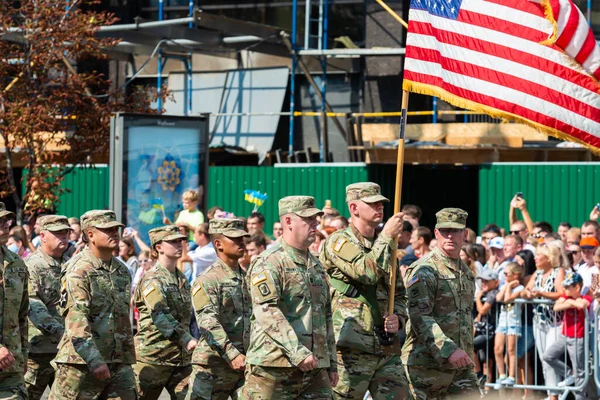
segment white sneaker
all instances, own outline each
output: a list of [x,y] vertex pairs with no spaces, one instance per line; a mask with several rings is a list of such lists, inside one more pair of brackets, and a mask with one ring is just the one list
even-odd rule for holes
[[567,387],[572,386],[575,382],[576,381],[574,376],[570,375],[572,376],[569,376],[564,380],[558,383],[557,386],[560,387]]
[[502,388],[502,380],[498,379],[495,383],[493,387],[493,389],[497,390],[501,390]]
[[502,380],[501,384],[507,386],[514,386],[515,382],[515,378],[513,377],[509,377]]

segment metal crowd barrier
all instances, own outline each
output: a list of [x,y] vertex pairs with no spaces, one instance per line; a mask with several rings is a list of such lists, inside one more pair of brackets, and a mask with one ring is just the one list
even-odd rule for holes
[[594,313],[593,327],[594,333],[593,338],[594,336],[594,341],[593,345],[594,349],[593,363],[594,375],[595,384],[597,389],[600,388],[600,362],[599,343],[600,339],[599,328],[598,324],[600,321],[600,306],[599,304]]
[[[591,344],[591,327],[590,314],[586,308],[585,313],[585,322],[584,338],[574,340],[577,346],[582,339],[584,348],[583,365],[573,366],[573,374],[582,367],[584,372],[583,381],[578,385],[574,384],[569,386],[557,386],[558,383],[566,379],[569,373],[568,366],[570,358],[567,352],[567,346],[565,346],[562,357],[565,368],[561,375],[557,376],[557,382],[552,386],[542,383],[543,375],[538,366],[543,358],[543,354],[539,354],[536,342],[541,339],[534,337],[533,348],[526,348],[523,356],[524,360],[524,376],[520,377],[518,358],[515,364],[517,371],[513,374],[509,373],[507,342],[508,342],[508,334],[505,338],[504,356],[506,375],[516,377],[515,385],[502,386],[500,390],[520,390],[549,391],[556,395],[560,396],[561,400],[566,398],[568,394],[581,391],[587,386],[591,376],[590,358]],[[524,340],[523,344],[527,347],[531,333],[526,327],[527,321],[532,321],[533,326],[545,324],[545,327],[551,329],[555,340],[561,332],[563,312],[559,312],[555,320],[544,321],[534,312],[533,318],[528,318],[528,313],[533,311],[536,306],[545,305],[549,306],[551,311],[555,302],[548,300],[532,300],[516,299],[513,304],[522,306],[524,315],[521,332]],[[496,381],[490,383],[490,377],[485,385],[493,394],[495,383],[498,378],[498,370],[496,365],[495,354],[490,355],[489,351],[494,349],[494,343],[489,342],[495,340],[495,335],[499,327],[496,325],[494,335],[490,336],[489,332],[486,332],[485,358],[481,364],[482,373],[487,374],[483,364],[493,360]],[[593,355],[595,367],[600,359],[598,351],[598,331],[594,328],[595,334]],[[600,388],[600,377],[598,368],[594,368],[594,377],[596,385]],[[528,364],[532,362],[533,378],[529,375]],[[501,305],[496,309],[497,313],[494,319],[497,323]],[[598,309],[596,311],[594,321],[598,320]],[[519,349],[517,344],[516,348],[517,358]],[[529,356],[532,349],[533,357]],[[596,398],[595,393],[592,398]]]

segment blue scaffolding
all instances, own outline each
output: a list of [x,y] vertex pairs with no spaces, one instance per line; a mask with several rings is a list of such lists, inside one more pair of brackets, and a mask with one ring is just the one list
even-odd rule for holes
[[[298,50],[316,50],[321,52],[328,50],[328,22],[329,0],[318,0],[318,18],[312,18],[312,6],[317,4],[317,1],[305,0],[305,18],[303,47],[298,47],[298,0],[294,0],[292,7],[292,25],[291,44],[292,42],[290,89],[290,113],[289,132],[288,157],[293,157],[295,105],[295,77],[299,59]],[[327,79],[327,56],[323,52],[320,58],[322,73],[322,77],[320,86],[321,102],[321,135],[319,143],[319,154],[320,162],[327,162],[328,156],[327,102],[326,101]],[[317,22],[317,35],[311,32],[313,22]]]

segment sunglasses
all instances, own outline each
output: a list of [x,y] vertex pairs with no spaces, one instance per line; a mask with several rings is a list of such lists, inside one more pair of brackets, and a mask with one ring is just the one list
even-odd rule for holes
[[511,230],[510,233],[514,235],[516,235],[520,234],[520,232],[524,231],[522,230]]

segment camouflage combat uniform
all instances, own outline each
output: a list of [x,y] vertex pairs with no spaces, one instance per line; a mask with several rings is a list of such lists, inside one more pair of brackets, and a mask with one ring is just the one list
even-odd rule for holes
[[[335,342],[331,317],[331,304],[325,271],[318,261],[308,250],[302,252],[282,240],[259,255],[249,268],[248,275],[253,305],[250,342],[246,360],[245,382],[242,393],[243,399],[331,399],[332,393],[328,372],[338,372],[335,351]],[[295,213],[301,217],[310,217],[321,213],[314,205],[314,198],[306,196],[295,196],[281,199],[279,203],[279,216]],[[318,360],[317,368],[303,373],[297,366],[311,354]]]
[[[28,289],[28,277],[26,265],[18,255],[8,250],[3,244],[0,249],[0,348],[7,348],[14,357],[15,361],[8,369],[0,370],[0,399],[13,400],[27,400],[28,396],[24,383],[24,369],[28,354],[28,324],[27,315],[29,310]],[[14,218],[14,214],[6,210],[5,205],[0,202],[0,218]]]
[[[472,312],[475,283],[473,274],[465,263],[459,259],[451,259],[437,247],[436,249],[410,266],[406,273],[405,279],[407,291],[409,318],[407,339],[403,348],[402,357],[406,367],[410,386],[416,399],[442,399],[448,396],[472,392],[474,395],[478,395],[477,379],[471,368],[454,369],[447,360],[452,353],[459,349],[464,350],[470,357],[473,353],[473,317]],[[465,229],[467,213],[459,209],[444,209],[437,213],[438,221],[436,228]]]
[[[194,339],[189,332],[189,328],[192,314],[190,286],[183,273],[177,269],[172,273],[158,262],[155,266],[145,273],[136,289],[134,298],[135,304],[140,314],[135,342],[138,362],[133,366],[139,393],[141,399],[158,399],[165,387],[173,399],[183,400],[188,390],[191,354],[187,350],[188,343]],[[153,229],[149,232],[152,247],[161,241],[184,240],[186,236],[179,234],[177,226],[166,226]]]
[[[227,400],[230,396],[237,399],[237,392],[244,383],[244,371],[234,371],[229,363],[241,354],[245,355],[249,342],[250,328],[251,302],[244,271],[240,268],[232,269],[220,259],[197,277],[192,287],[192,300],[201,336],[192,358],[193,370],[190,380],[191,389],[188,393],[187,400]],[[210,220],[209,235],[220,234],[233,238],[250,235],[243,230],[244,222],[236,219],[217,219]]]
[[[57,369],[49,400],[63,400],[112,399],[133,400],[137,398],[134,375],[131,366],[135,361],[135,351],[129,314],[131,277],[126,266],[113,257],[109,262],[99,259],[93,255],[90,249],[86,248],[79,254],[71,259],[64,267],[61,292],[61,305],[65,319],[65,331],[59,345],[58,353],[53,363],[57,363]],[[94,210],[85,213],[80,220],[84,231],[90,227],[109,228],[123,225],[116,221],[114,211]],[[110,379],[103,381],[96,379],[92,373],[95,369],[106,364],[110,371]]]
[[[377,328],[383,330],[383,316],[387,309],[388,303],[389,273],[392,262],[391,257],[394,241],[391,237],[381,234],[371,240],[365,237],[351,224],[348,228],[335,232],[327,238],[320,257],[321,262],[327,270],[332,288],[333,321],[336,340],[339,377],[339,381],[334,390],[334,398],[339,399],[351,399],[362,400],[368,389],[374,399],[405,399],[409,397],[408,385],[400,357],[401,349],[398,335],[394,335],[392,344],[382,344],[373,329]],[[346,192],[346,201],[360,200],[369,203],[389,201],[380,194],[379,185],[367,182],[348,185]],[[406,306],[404,284],[397,273],[394,313],[399,317],[401,331],[406,320]],[[364,302],[369,295],[376,299],[379,310],[372,312],[369,304]]]
[[[56,259],[46,253],[41,246],[26,260],[29,276],[29,296],[30,300],[29,323],[29,345],[30,349],[27,372],[24,377],[30,400],[40,400],[47,386],[52,386],[55,371],[50,362],[56,357],[59,342],[64,332],[64,319],[60,312],[58,307],[61,294],[61,275],[62,265],[69,259],[64,253],[61,259]],[[48,215],[39,218],[38,223],[41,231],[58,231],[71,230],[66,217],[55,215]]]

